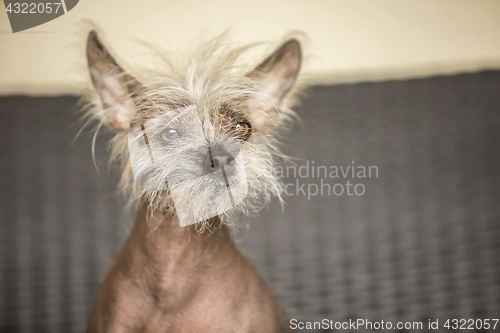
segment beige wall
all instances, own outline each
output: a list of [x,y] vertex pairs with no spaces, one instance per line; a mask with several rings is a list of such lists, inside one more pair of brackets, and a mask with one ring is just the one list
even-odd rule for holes
[[243,1],[214,0],[210,1],[196,0],[171,1],[163,0],[82,0],[71,12],[53,21],[23,32],[12,34],[3,5],[0,6],[0,94],[22,93],[37,94],[77,93],[88,81],[85,71],[84,40],[89,27],[85,20],[95,21],[105,33],[105,39],[122,58],[131,62],[141,59],[141,50],[134,38],[160,45],[168,50],[184,44],[203,33],[217,34],[230,26],[236,41],[247,42],[270,39],[277,40],[291,30],[303,30],[309,37],[307,52],[309,56],[305,70],[314,82],[322,83],[414,77],[444,73],[452,73],[500,67],[500,0],[298,0],[276,1],[263,0]]

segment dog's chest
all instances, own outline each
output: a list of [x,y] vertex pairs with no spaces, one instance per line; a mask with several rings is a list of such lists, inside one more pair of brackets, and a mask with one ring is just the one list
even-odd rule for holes
[[254,332],[265,333],[275,333],[279,332],[279,325],[276,321],[276,313],[273,311],[274,303],[273,299],[266,299],[259,297],[260,301],[257,302],[257,298],[253,297],[236,297],[232,295],[217,292],[217,296],[210,293],[200,293],[193,297],[190,301],[185,304],[179,304],[173,309],[167,312],[160,309],[153,310],[153,314],[147,322],[143,332],[154,333],[161,332],[198,333],[202,332],[235,333],[250,333]]

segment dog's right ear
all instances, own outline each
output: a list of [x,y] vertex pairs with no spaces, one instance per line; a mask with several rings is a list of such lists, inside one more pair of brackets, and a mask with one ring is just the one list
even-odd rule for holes
[[287,95],[294,85],[301,65],[301,49],[299,41],[295,39],[291,39],[285,43],[260,64],[257,68],[246,75],[256,83],[256,96],[250,98],[249,105],[252,111],[250,119],[255,128],[259,130],[269,127],[275,122],[279,115],[278,109],[286,95]]
[[99,40],[95,31],[90,31],[87,42],[87,55],[89,70],[93,84],[98,94],[103,105],[104,115],[108,124],[116,130],[126,130],[131,128],[132,118],[135,113],[135,108],[132,96],[140,87],[140,83],[134,78],[125,72],[110,55]]

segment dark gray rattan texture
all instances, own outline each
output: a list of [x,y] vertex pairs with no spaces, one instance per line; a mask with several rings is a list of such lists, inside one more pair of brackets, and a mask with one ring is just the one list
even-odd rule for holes
[[[273,289],[285,303],[293,317],[305,320],[331,319],[337,321],[361,318],[377,321],[424,321],[451,318],[499,318],[500,308],[500,71],[413,80],[312,87],[298,112],[305,124],[288,134],[284,151],[295,158],[296,168],[313,162],[315,166],[378,166],[378,178],[323,179],[323,183],[362,183],[366,191],[363,196],[329,195],[307,197],[301,192],[285,197],[284,211],[276,202],[261,211],[260,218],[250,219],[250,229],[237,231],[238,242],[255,263]],[[18,96],[0,98],[0,333],[32,332],[69,333],[82,331],[100,279],[118,252],[130,226],[132,216],[124,211],[115,191],[119,172],[107,169],[106,134],[98,135],[96,154],[100,174],[96,173],[91,154],[91,135],[86,131],[72,144],[78,128],[75,97],[35,98]],[[312,184],[321,185],[321,178],[287,177],[284,184]]]

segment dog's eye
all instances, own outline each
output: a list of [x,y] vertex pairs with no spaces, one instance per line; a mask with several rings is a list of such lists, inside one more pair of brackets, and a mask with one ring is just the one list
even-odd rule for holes
[[251,135],[252,129],[252,128],[249,122],[239,122],[234,127],[236,134],[242,138],[247,139]]
[[179,138],[179,134],[178,133],[175,129],[169,128],[168,128],[161,132],[161,137],[164,141],[169,142],[171,142],[176,140]]

